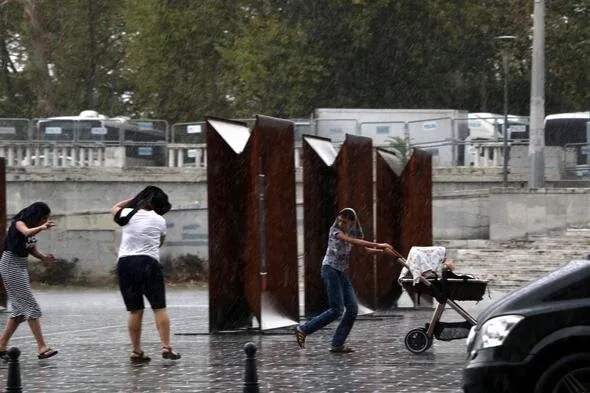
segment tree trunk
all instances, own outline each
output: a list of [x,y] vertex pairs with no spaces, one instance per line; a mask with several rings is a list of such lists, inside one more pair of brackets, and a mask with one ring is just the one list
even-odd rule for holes
[[30,36],[32,48],[31,57],[34,70],[34,82],[33,84],[37,98],[37,108],[40,116],[56,115],[55,103],[52,93],[51,78],[49,74],[48,61],[47,59],[50,52],[49,44],[46,38],[46,35],[39,21],[36,5],[34,0],[5,0],[0,2],[0,6],[13,2],[21,5],[23,9],[25,20],[30,30]]

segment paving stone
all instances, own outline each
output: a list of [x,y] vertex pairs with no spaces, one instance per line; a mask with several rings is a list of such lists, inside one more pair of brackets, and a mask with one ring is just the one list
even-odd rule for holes
[[[419,355],[412,354],[404,347],[404,337],[409,330],[423,326],[432,316],[433,308],[412,308],[408,295],[400,300],[401,308],[359,317],[347,342],[358,350],[351,354],[334,354],[329,352],[330,339],[336,323],[308,337],[306,349],[299,350],[290,329],[278,329],[271,332],[248,331],[237,334],[208,334],[208,295],[206,289],[200,288],[179,290],[170,288],[167,293],[173,333],[172,344],[184,356],[177,363],[159,358],[160,347],[152,312],[147,309],[144,318],[143,347],[153,362],[139,367],[129,364],[130,349],[126,325],[127,316],[118,290],[39,290],[35,292],[44,314],[42,325],[48,343],[61,351],[56,357],[38,361],[33,339],[26,325],[21,326],[9,344],[21,349],[20,365],[23,393],[103,392],[243,392],[246,357],[243,348],[248,341],[257,345],[257,367],[260,392],[428,392],[461,393],[461,371],[466,356],[464,339],[445,342],[436,340],[429,350]],[[532,236],[522,240],[500,243],[481,241],[447,243],[449,255],[459,260],[457,271],[490,280],[488,296],[480,302],[461,302],[462,306],[475,317],[488,304],[514,289],[548,273],[571,260],[586,256],[589,229],[582,227]],[[7,363],[0,363],[0,390],[6,386]],[[443,321],[463,320],[448,308],[443,315]],[[0,312],[0,323],[4,324],[7,314]]]
[[[252,341],[257,347],[256,357],[260,392],[460,392],[461,369],[466,355],[464,340],[445,342],[435,340],[432,348],[420,355],[414,355],[405,348],[403,341],[407,331],[425,324],[432,315],[433,309],[401,308],[359,317],[347,342],[358,350],[351,354],[334,354],[329,352],[329,345],[336,323],[308,337],[306,349],[299,349],[289,327],[268,332],[250,331],[237,334],[208,335],[208,292],[203,288],[191,290],[171,290],[167,293],[173,333],[172,344],[184,356],[177,363],[158,357],[160,349],[152,313],[147,309],[144,317],[143,348],[152,358],[151,364],[132,366],[128,359],[130,352],[126,327],[126,313],[117,290],[47,290],[35,292],[43,311],[42,326],[48,343],[59,350],[59,354],[51,359],[38,360],[33,339],[26,325],[20,326],[9,345],[21,349],[20,366],[23,392],[33,393],[96,392],[230,392],[244,391],[245,359],[244,344]],[[476,314],[486,303],[463,302],[470,312]],[[7,364],[0,365],[0,390],[6,386]],[[443,315],[451,319],[457,318],[450,309]],[[0,322],[4,324],[7,314],[1,313]]]

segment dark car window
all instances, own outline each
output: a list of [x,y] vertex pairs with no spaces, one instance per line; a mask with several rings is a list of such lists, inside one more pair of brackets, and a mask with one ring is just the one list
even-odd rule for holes
[[577,299],[590,298],[590,281],[587,277],[574,283],[568,285],[564,288],[552,293],[545,298],[544,301],[553,301],[572,300]]

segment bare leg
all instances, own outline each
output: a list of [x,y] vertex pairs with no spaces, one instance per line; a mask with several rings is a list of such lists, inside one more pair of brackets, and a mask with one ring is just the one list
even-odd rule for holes
[[170,322],[167,310],[165,307],[160,309],[153,309],[155,318],[156,326],[158,330],[162,344],[162,357],[165,359],[177,360],[181,358],[180,354],[172,350],[170,343]]
[[40,353],[46,350],[47,346],[44,340],[44,338],[42,334],[42,331],[39,319],[35,318],[36,319],[28,319],[28,323],[31,331],[36,341],[38,349],[39,354]]
[[160,309],[153,309],[154,313],[156,326],[159,333],[160,339],[163,347],[170,347],[170,322],[167,310],[165,307]]
[[130,312],[128,318],[128,329],[133,351],[137,352],[141,352],[141,334],[142,326],[143,310],[139,310]]
[[23,317],[17,317],[15,318],[11,318],[7,320],[4,331],[0,337],[0,350],[6,350],[9,341],[12,336],[20,324],[23,320]]

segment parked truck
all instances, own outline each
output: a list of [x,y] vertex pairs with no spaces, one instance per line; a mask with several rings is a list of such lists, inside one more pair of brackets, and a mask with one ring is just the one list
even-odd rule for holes
[[388,146],[400,140],[407,140],[412,147],[417,147],[432,153],[434,166],[448,166],[463,165],[465,160],[464,147],[464,141],[469,134],[467,115],[467,111],[451,109],[365,109],[343,108],[320,108],[313,110],[312,121],[315,135],[328,138],[337,144],[343,142],[346,134],[365,136],[372,138],[374,146]]

